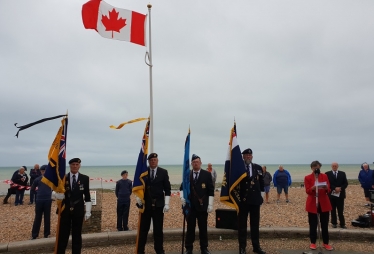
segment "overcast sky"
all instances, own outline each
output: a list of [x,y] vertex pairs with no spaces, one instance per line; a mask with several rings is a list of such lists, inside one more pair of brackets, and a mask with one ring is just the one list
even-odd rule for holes
[[[205,164],[209,162],[224,164],[231,127],[236,119],[240,149],[252,148],[256,163],[288,164],[295,163],[308,164],[312,161],[350,163],[373,162],[374,116],[373,112],[374,90],[374,1],[337,0],[333,1],[278,1],[223,1],[204,0],[184,1],[161,0],[151,1],[154,109],[154,151],[159,154],[160,164],[182,164],[185,139],[190,125],[191,131],[191,152],[199,155]],[[149,68],[144,62],[146,48],[132,43],[103,38],[96,31],[83,29],[81,7],[87,0],[21,0],[0,0],[0,166],[11,166],[45,164],[50,146],[61,124],[59,120],[50,121],[20,132],[19,138],[14,137],[17,131],[13,123],[22,125],[44,118],[70,112],[67,142],[67,158],[80,157],[83,165],[136,165],[146,121],[135,123],[113,131],[109,126],[140,117],[148,117],[150,112],[149,87]],[[149,0],[106,0],[113,6],[147,14]]]

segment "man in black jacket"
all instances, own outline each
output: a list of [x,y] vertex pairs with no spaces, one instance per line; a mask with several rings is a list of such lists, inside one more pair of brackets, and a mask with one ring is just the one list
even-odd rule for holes
[[239,184],[240,188],[240,199],[238,219],[238,230],[239,252],[241,254],[246,254],[247,236],[247,224],[248,212],[250,215],[250,229],[252,245],[254,253],[263,254],[267,253],[260,248],[259,235],[260,207],[263,202],[264,188],[264,183],[261,166],[252,162],[253,157],[252,150],[248,148],[242,152],[244,163],[247,170],[247,176],[241,180]]
[[344,201],[346,197],[346,193],[345,189],[347,188],[348,184],[347,178],[345,172],[341,171],[337,171],[339,166],[337,162],[333,162],[331,166],[332,170],[325,173],[327,174],[329,180],[331,192],[329,194],[330,202],[332,206],[331,215],[331,221],[333,228],[337,228],[337,218],[336,211],[337,209],[340,225],[341,228],[346,229],[344,214]]
[[[199,156],[193,154],[191,160],[193,169],[190,174],[190,197],[191,209],[188,216],[186,217],[187,225],[187,229],[185,245],[186,250],[185,254],[192,254],[193,249],[193,245],[195,238],[195,234],[196,220],[198,221],[199,235],[201,254],[211,254],[207,249],[208,245],[207,224],[208,214],[213,211],[214,189],[211,173],[205,170],[201,170],[201,160]],[[183,192],[181,191],[180,195],[183,207],[185,205],[185,201],[183,197]]]
[[171,187],[167,170],[160,167],[158,167],[158,156],[155,152],[148,155],[148,164],[149,162],[148,173],[149,177],[145,178],[145,188],[144,197],[145,205],[137,196],[136,198],[138,207],[142,207],[144,204],[144,211],[141,215],[141,220],[137,254],[145,254],[145,245],[147,241],[148,232],[150,228],[151,218],[153,222],[153,227],[154,249],[157,254],[164,254],[163,243],[163,227],[164,213],[168,212],[171,192]]
[[[89,185],[89,176],[79,173],[81,162],[80,158],[74,158],[69,161],[70,171],[65,177],[65,193],[55,193],[55,197],[60,200],[63,199],[64,210],[61,212],[61,216],[58,241],[57,254],[64,254],[69,240],[70,230],[72,231],[72,254],[80,254],[82,246],[82,230],[83,220],[88,220],[91,216],[91,210],[92,206]],[[86,206],[86,212],[85,209],[85,204]]]

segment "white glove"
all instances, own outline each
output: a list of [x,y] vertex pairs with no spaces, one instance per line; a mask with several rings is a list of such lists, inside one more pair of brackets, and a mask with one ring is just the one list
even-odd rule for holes
[[65,198],[65,194],[64,193],[60,193],[56,192],[53,191],[52,193],[52,197],[55,199],[59,200],[63,200]]
[[86,207],[85,220],[88,220],[91,216],[92,203],[91,202],[87,202],[85,203]]
[[143,204],[140,198],[138,197],[136,197],[136,201],[139,206],[142,206]]
[[264,199],[265,193],[266,192],[261,192],[262,199],[263,197]]
[[169,211],[169,208],[170,196],[165,196],[165,205],[163,209],[163,211],[164,213]]
[[180,191],[180,198],[183,208],[185,206],[186,202],[186,201],[183,196],[183,191]]
[[213,211],[213,205],[214,197],[213,196],[209,196],[209,201],[208,205],[207,212],[210,213]]

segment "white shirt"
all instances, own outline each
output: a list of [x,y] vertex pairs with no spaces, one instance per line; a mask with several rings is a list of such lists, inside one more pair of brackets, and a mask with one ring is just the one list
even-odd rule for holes
[[75,179],[78,184],[78,180],[79,172],[75,173],[77,174],[72,174],[70,171],[70,180],[71,190],[73,190],[73,175],[75,175]]

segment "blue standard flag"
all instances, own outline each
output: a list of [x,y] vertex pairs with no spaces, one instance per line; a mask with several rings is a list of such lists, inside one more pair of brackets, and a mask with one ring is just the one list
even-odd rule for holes
[[224,175],[223,177],[221,190],[220,201],[226,205],[230,207],[235,208],[239,213],[239,184],[242,179],[246,177],[246,171],[244,163],[242,157],[240,148],[237,141],[236,132],[236,125],[234,122],[234,126],[231,130],[230,135],[230,139],[227,156],[225,163]]
[[183,166],[183,175],[182,173],[183,178],[182,182],[183,192],[183,198],[185,199],[186,203],[184,207],[183,208],[183,212],[186,217],[189,215],[190,209],[190,202],[189,198],[190,192],[190,162],[189,158],[190,148],[190,130],[189,128],[188,134],[186,138],[185,144],[185,148]]
[[42,182],[49,186],[56,192],[61,193],[65,193],[65,187],[64,182],[66,170],[66,142],[67,136],[68,118],[64,117],[61,122],[62,124],[58,131],[58,132],[51,146],[49,151],[48,158],[49,163],[48,164],[43,179],[42,177]]
[[148,144],[150,120],[148,118],[148,121],[145,128],[142,140],[142,144],[138,158],[134,178],[133,187],[132,191],[137,197],[141,199],[143,206],[138,208],[141,213],[145,212],[144,211],[145,203],[144,199],[145,185],[146,178],[148,174],[147,165]]

